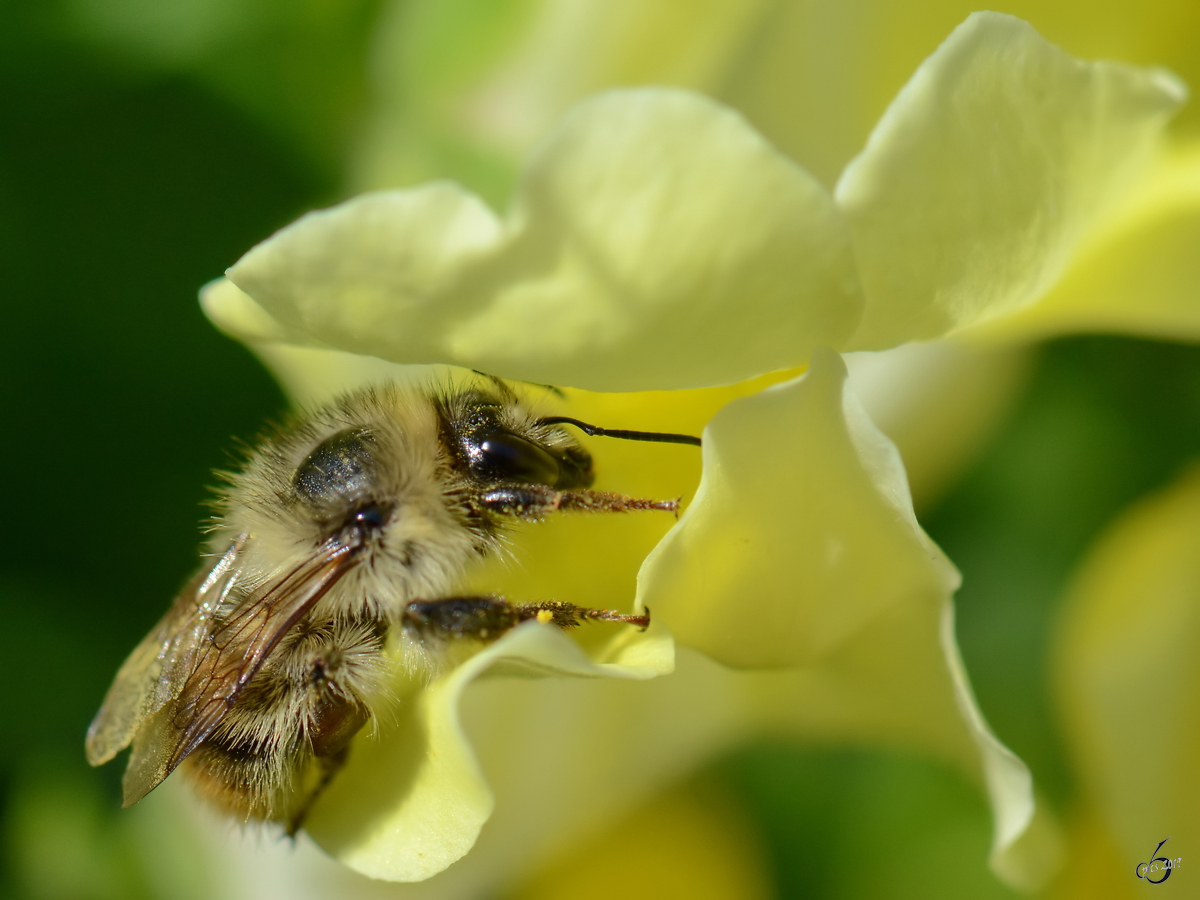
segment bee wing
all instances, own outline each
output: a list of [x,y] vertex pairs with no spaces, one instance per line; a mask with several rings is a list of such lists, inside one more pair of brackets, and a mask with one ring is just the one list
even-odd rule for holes
[[176,598],[166,615],[135,649],[120,669],[88,731],[86,743],[87,760],[94,766],[107,762],[128,745],[143,723],[177,696],[208,632],[208,622],[231,587],[237,558],[246,540],[242,535],[211,565],[201,569]]
[[285,635],[339,579],[356,564],[355,544],[330,541],[317,552],[289,571],[278,574],[242,599],[227,619],[210,628],[190,663],[186,677],[172,699],[148,717],[133,739],[133,751],[124,778],[124,805],[131,805],[155,787],[222,722],[239,695]]

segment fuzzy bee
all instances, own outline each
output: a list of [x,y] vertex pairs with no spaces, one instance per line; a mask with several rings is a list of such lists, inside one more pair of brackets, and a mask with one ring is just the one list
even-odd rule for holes
[[555,511],[677,510],[677,501],[655,501],[587,490],[593,478],[591,455],[561,426],[570,424],[593,436],[698,444],[699,439],[683,435],[607,430],[564,417],[536,418],[509,387],[492,378],[471,386],[438,390],[390,387],[359,392],[282,430],[255,450],[220,498],[207,561],[120,669],[87,734],[87,760],[96,766],[133,744],[123,784],[125,806],[137,802],[181,764],[205,796],[238,819],[276,821],[294,835],[317,796],[345,762],[352,739],[374,716],[397,666],[416,672],[435,668],[451,646],[491,641],[528,619],[568,628],[590,619],[647,627],[649,617],[555,602],[511,603],[501,597],[455,595],[468,563],[497,549],[507,528],[518,520],[536,521]]

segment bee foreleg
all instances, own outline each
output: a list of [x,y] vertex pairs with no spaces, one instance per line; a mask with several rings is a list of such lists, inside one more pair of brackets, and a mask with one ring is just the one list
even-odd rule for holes
[[657,510],[678,513],[679,500],[656,500],[637,498],[625,495],[589,490],[575,490],[559,491],[539,484],[499,488],[485,492],[481,498],[482,504],[491,511],[530,520],[537,520],[552,512],[559,511],[588,512],[622,512],[640,510]]

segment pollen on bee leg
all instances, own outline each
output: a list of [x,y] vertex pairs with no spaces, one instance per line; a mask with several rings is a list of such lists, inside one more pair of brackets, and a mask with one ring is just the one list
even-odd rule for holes
[[648,609],[644,614],[627,614],[612,610],[587,608],[560,601],[545,601],[536,603],[518,605],[513,608],[522,621],[534,620],[544,624],[553,624],[561,628],[573,628],[585,621],[601,621],[635,625],[643,631],[650,625],[650,618]]
[[609,621],[635,625],[643,632],[650,626],[650,612],[648,608],[644,610],[644,614],[626,614],[611,610],[579,608],[576,614],[582,620]]
[[681,499],[657,500],[592,490],[569,490],[561,491],[542,485],[522,485],[514,487],[501,487],[482,494],[480,499],[483,506],[492,511],[536,521],[545,515],[555,512],[608,512],[612,513],[650,510],[672,512],[678,517]]
[[656,500],[606,492],[586,490],[561,491],[555,508],[564,511],[609,512],[621,512],[645,510],[664,511],[674,513],[678,518],[681,498],[669,500]]

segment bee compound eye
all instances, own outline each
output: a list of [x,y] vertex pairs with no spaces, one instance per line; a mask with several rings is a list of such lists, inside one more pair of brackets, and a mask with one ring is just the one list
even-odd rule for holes
[[511,482],[557,486],[560,479],[561,471],[559,463],[552,454],[538,444],[507,431],[496,431],[485,435],[478,443],[478,453],[473,455],[472,468],[478,475],[490,482]]
[[337,501],[369,494],[374,478],[375,465],[373,456],[374,436],[364,428],[348,428],[331,435],[316,446],[299,466],[293,477],[293,489],[298,497],[314,506],[324,506]]

